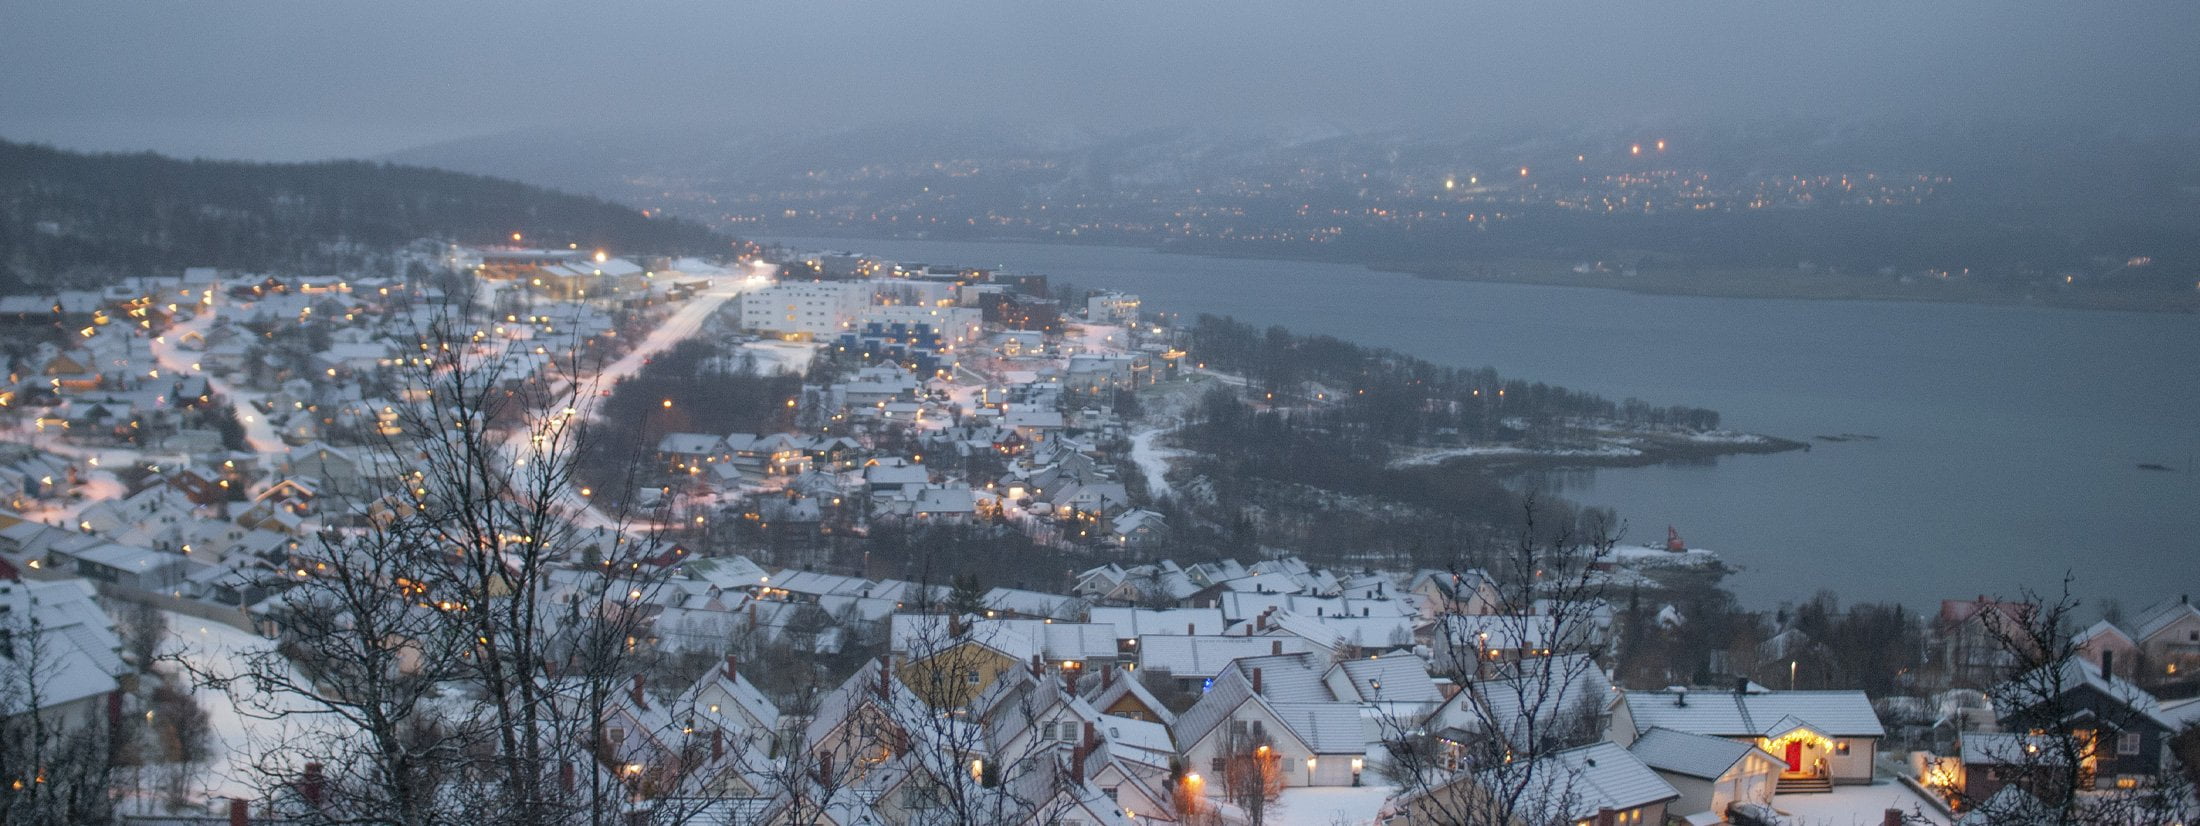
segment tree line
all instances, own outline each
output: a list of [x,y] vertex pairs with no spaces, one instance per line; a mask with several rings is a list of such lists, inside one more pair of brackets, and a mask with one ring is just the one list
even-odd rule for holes
[[[1208,368],[1244,375],[1262,390],[1265,400],[1281,404],[1327,401],[1304,413],[1328,428],[1406,444],[1421,443],[1441,434],[1474,441],[1521,436],[1509,422],[1525,422],[1532,426],[1559,425],[1569,420],[1596,419],[1698,430],[1717,429],[1721,418],[1715,410],[1685,406],[1656,406],[1635,398],[1619,402],[1554,385],[1500,376],[1493,368],[1466,369],[1441,366],[1384,348],[1372,348],[1327,336],[1294,334],[1279,325],[1262,330],[1231,318],[1201,314],[1186,331],[1189,352]],[[1324,389],[1306,390],[1307,382]]]
[[84,154],[0,140],[0,292],[90,287],[121,276],[173,274],[188,266],[315,272],[355,271],[418,239],[433,238],[473,244],[508,242],[516,231],[530,242],[571,243],[664,254],[725,253],[736,242],[697,223],[648,216],[629,207],[496,178],[367,161],[274,164],[174,158],[153,154]]

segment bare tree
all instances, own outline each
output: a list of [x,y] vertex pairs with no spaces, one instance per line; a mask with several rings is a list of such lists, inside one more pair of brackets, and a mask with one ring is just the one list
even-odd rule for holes
[[[313,721],[279,743],[259,744],[250,760],[268,791],[290,801],[299,820],[346,823],[609,823],[624,818],[633,801],[674,784],[594,769],[613,752],[604,741],[608,718],[648,659],[652,599],[663,584],[669,547],[647,526],[597,512],[573,490],[574,466],[581,453],[579,412],[590,388],[578,345],[532,350],[499,341],[468,304],[457,303],[426,323],[407,357],[386,378],[396,387],[398,432],[377,444],[355,485],[330,487],[331,496],[352,505],[349,523],[326,525],[296,561],[272,619],[282,628],[282,645],[229,668],[191,670],[199,683],[229,690],[246,712],[274,720]],[[597,551],[581,566],[583,545]],[[581,773],[587,788],[567,787]]]
[[[97,698],[58,697],[53,693],[72,671],[79,672],[89,664],[67,662],[70,643],[32,617],[0,615],[0,712],[0,823],[105,823],[113,811],[113,773],[118,745],[130,734],[111,722]],[[90,702],[84,713],[70,708]]]
[[[2017,822],[2071,826],[2105,826],[2109,824],[2189,822],[2200,815],[2192,783],[2170,752],[2168,740],[2177,730],[2160,715],[2156,698],[2084,658],[2074,634],[2080,602],[2072,595],[2067,574],[2057,595],[2024,590],[2019,601],[2031,610],[1986,613],[1983,627],[2009,665],[2003,679],[1989,693],[2010,736],[2003,739],[1994,770],[2014,793],[1973,794],[1970,787],[1951,790],[1957,805],[1990,822]],[[2103,784],[2103,773],[2115,774],[2115,784]]]
[[1609,688],[1597,660],[1605,606],[1603,580],[1597,567],[1611,558],[1616,536],[1611,526],[1594,519],[1552,527],[1539,524],[1533,498],[1525,506],[1520,530],[1502,550],[1484,557],[1496,570],[1466,569],[1467,556],[1458,559],[1457,581],[1488,581],[1474,608],[1488,614],[1467,614],[1461,606],[1448,606],[1436,619],[1438,671],[1463,689],[1425,720],[1380,719],[1390,759],[1383,771],[1397,787],[1401,809],[1416,823],[1488,824],[1496,826],[1543,822],[1553,812],[1566,823],[1574,778],[1564,762],[1547,757],[1600,738]]
[[1261,826],[1267,822],[1269,812],[1279,801],[1284,784],[1280,755],[1274,749],[1269,737],[1232,727],[1226,735],[1220,754],[1223,764],[1221,775],[1217,780],[1221,785],[1222,797],[1243,812],[1251,826]]

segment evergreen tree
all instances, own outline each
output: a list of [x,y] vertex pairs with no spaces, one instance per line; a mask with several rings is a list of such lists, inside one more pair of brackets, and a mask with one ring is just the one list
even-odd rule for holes
[[984,598],[986,591],[976,575],[971,573],[956,574],[951,580],[951,590],[948,600],[948,608],[957,614],[970,614],[984,612]]

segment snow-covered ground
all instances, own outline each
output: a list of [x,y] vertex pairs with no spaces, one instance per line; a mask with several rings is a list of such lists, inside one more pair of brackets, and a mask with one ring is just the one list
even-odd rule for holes
[[1869,786],[1835,786],[1833,792],[1826,794],[1801,794],[1776,796],[1773,801],[1775,810],[1787,817],[1793,826],[1876,826],[1883,823],[1886,809],[1898,809],[1908,815],[1925,817],[1927,823],[1939,825],[1949,822],[1928,800],[1908,786],[1897,781],[1882,779]]
[[1622,458],[1642,455],[1640,450],[1620,445],[1607,444],[1594,448],[1538,449],[1501,445],[1483,445],[1429,450],[1421,453],[1396,459],[1389,464],[1394,468],[1400,468],[1435,465],[1454,458],[1498,456],[1532,456]]
[[1267,822],[1273,826],[1360,826],[1373,823],[1383,803],[1395,790],[1386,785],[1355,787],[1301,787],[1284,789],[1277,805],[1268,813]]
[[1171,459],[1182,454],[1181,450],[1160,446],[1157,440],[1167,432],[1166,428],[1151,427],[1138,430],[1132,434],[1130,457],[1145,475],[1149,499],[1158,500],[1173,493],[1165,475]]
[[[228,693],[208,688],[197,688],[191,693],[210,718],[211,736],[207,751],[215,757],[195,773],[195,782],[211,796],[234,797],[255,797],[250,766],[253,755],[313,727],[332,723],[319,715],[303,714],[280,720],[261,719],[244,712]],[[245,668],[245,656],[252,652],[273,650],[276,642],[226,624],[173,612],[164,612],[171,633],[160,653],[178,656],[200,669],[223,673],[234,673]],[[169,678],[188,684],[188,677],[170,673]]]
[[1681,552],[1673,552],[1660,547],[1637,545],[1616,545],[1611,549],[1614,560],[1624,564],[1642,566],[1697,566],[1717,563],[1720,559],[1715,552],[1700,548],[1690,548]]
[[788,342],[772,340],[766,340],[741,344],[740,353],[753,357],[756,370],[761,374],[788,373],[800,375],[806,372],[812,359],[821,346],[813,343]]

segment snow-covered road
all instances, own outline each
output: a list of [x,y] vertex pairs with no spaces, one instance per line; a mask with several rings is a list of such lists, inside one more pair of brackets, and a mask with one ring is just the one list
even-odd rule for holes
[[237,387],[199,368],[196,357],[181,350],[179,344],[185,335],[192,332],[203,334],[215,318],[218,311],[216,307],[209,305],[201,307],[191,320],[170,327],[150,342],[150,349],[161,368],[177,376],[205,375],[211,389],[229,401],[245,429],[246,440],[255,452],[265,455],[287,452],[288,447],[278,436],[272,424],[254,404],[262,399],[259,393]]
[[[653,358],[696,334],[705,322],[728,301],[740,295],[744,286],[765,283],[776,274],[776,266],[765,265],[757,268],[755,274],[741,278],[727,277],[707,290],[695,294],[647,335],[633,349],[595,373],[588,383],[597,390],[608,391],[624,379],[636,373]],[[593,529],[639,527],[604,514],[577,491],[568,489],[562,495],[576,525]],[[600,392],[588,390],[575,394],[573,422],[584,422],[593,417],[603,398]],[[516,428],[507,440],[506,449],[519,456],[527,449],[531,434],[526,428]],[[554,396],[564,391],[561,387]]]

